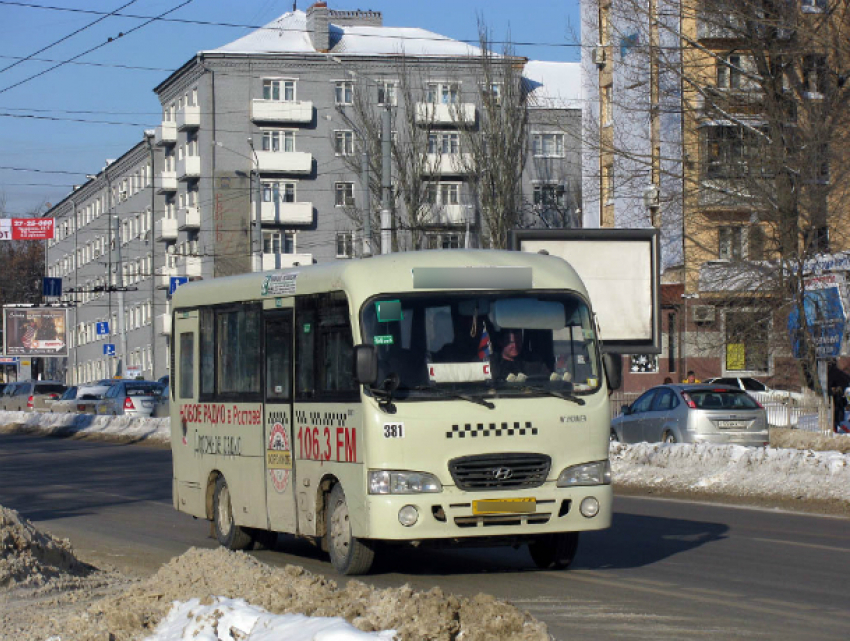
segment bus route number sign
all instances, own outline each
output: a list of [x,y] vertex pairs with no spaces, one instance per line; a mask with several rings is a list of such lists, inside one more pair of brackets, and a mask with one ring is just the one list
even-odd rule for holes
[[357,433],[357,427],[321,427],[299,426],[297,435],[299,446],[299,458],[319,461],[350,463],[358,462],[356,441]]

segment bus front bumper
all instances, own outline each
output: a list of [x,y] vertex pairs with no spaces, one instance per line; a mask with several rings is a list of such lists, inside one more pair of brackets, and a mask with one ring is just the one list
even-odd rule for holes
[[612,485],[601,485],[564,488],[556,488],[554,482],[548,482],[544,486],[526,491],[518,490],[502,492],[463,492],[452,486],[444,486],[441,493],[398,495],[371,495],[367,497],[368,508],[367,531],[356,535],[362,538],[403,541],[492,537],[510,537],[523,538],[541,534],[605,529],[611,525],[613,494]]

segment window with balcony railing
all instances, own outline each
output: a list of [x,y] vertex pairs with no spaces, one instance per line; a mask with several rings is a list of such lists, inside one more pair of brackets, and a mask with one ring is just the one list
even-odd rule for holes
[[433,132],[429,134],[428,147],[428,154],[435,154],[440,153],[445,154],[456,154],[460,152],[460,138],[458,132]]
[[263,254],[291,254],[295,253],[295,233],[284,231],[265,231],[263,234]]
[[262,185],[262,198],[263,202],[273,203],[273,202],[290,203],[296,202],[296,184],[293,182],[282,182],[264,181]]
[[733,125],[713,125],[704,127],[702,133],[704,152],[703,174],[706,179],[732,179],[752,175],[760,175],[766,173],[761,158],[764,143],[761,136],[754,129]]
[[445,82],[433,82],[427,84],[426,91],[427,102],[433,104],[458,104],[460,95],[459,85],[457,83]]
[[277,130],[268,130],[263,132],[262,143],[262,150],[273,152],[295,152],[295,132],[291,131]]
[[267,100],[291,102],[295,100],[295,96],[296,84],[295,80],[275,79],[265,79],[263,82],[263,99]]
[[539,184],[534,186],[533,197],[533,202],[535,206],[542,208],[547,208],[551,207],[560,208],[565,207],[567,203],[566,192],[565,188],[563,184]]

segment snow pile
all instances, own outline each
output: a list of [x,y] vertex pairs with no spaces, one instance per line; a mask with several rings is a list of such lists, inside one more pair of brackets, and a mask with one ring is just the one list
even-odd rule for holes
[[147,641],[182,641],[186,639],[199,639],[211,641],[258,641],[262,639],[285,639],[289,641],[362,641],[373,639],[390,641],[395,638],[395,631],[384,631],[376,633],[361,632],[339,617],[329,618],[311,617],[295,614],[274,615],[261,608],[248,604],[244,600],[216,597],[211,605],[202,605],[199,599],[192,599],[188,602],[175,604],[167,616],[158,626],[155,634],[147,638]]
[[[100,641],[108,637],[121,641],[154,634],[153,639],[197,639],[201,641],[233,640],[312,639],[349,641],[353,639],[387,639],[387,631],[393,630],[401,641],[436,639],[543,641],[550,639],[545,625],[514,606],[484,594],[469,598],[444,593],[439,587],[423,593],[408,587],[377,589],[352,579],[341,589],[336,582],[311,573],[299,566],[270,567],[245,554],[224,549],[202,550],[193,548],[160,568],[155,575],[95,604],[57,624],[63,641]],[[307,625],[328,628],[311,636],[277,636],[278,629],[306,629]],[[342,627],[340,618],[346,621],[361,634]],[[297,615],[304,617],[299,625],[294,618],[275,615]]]
[[633,444],[612,443],[609,449],[614,485],[645,487],[673,490],[694,490],[745,496],[814,499],[833,499],[850,502],[850,455],[834,451],[817,452],[810,450],[780,449],[769,447],[748,447],[736,445],[639,443]]
[[74,557],[69,540],[59,540],[48,534],[41,533],[27,520],[23,518],[16,511],[0,506],[0,589],[16,587],[37,587],[45,584],[52,579],[65,575],[85,575],[91,569]]
[[75,435],[94,435],[109,436],[115,439],[129,442],[142,440],[165,443],[170,441],[170,418],[134,418],[127,416],[96,416],[88,414],[23,412],[9,411],[0,411],[0,427],[10,426],[43,432],[47,434],[68,436]]

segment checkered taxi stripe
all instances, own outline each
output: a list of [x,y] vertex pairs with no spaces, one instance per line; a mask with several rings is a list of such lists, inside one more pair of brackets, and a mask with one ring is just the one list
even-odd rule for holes
[[532,422],[526,422],[523,424],[516,422],[510,424],[505,421],[499,424],[493,423],[485,424],[481,423],[475,424],[453,425],[451,430],[446,433],[446,438],[463,438],[490,437],[538,435],[538,428],[532,426]]

